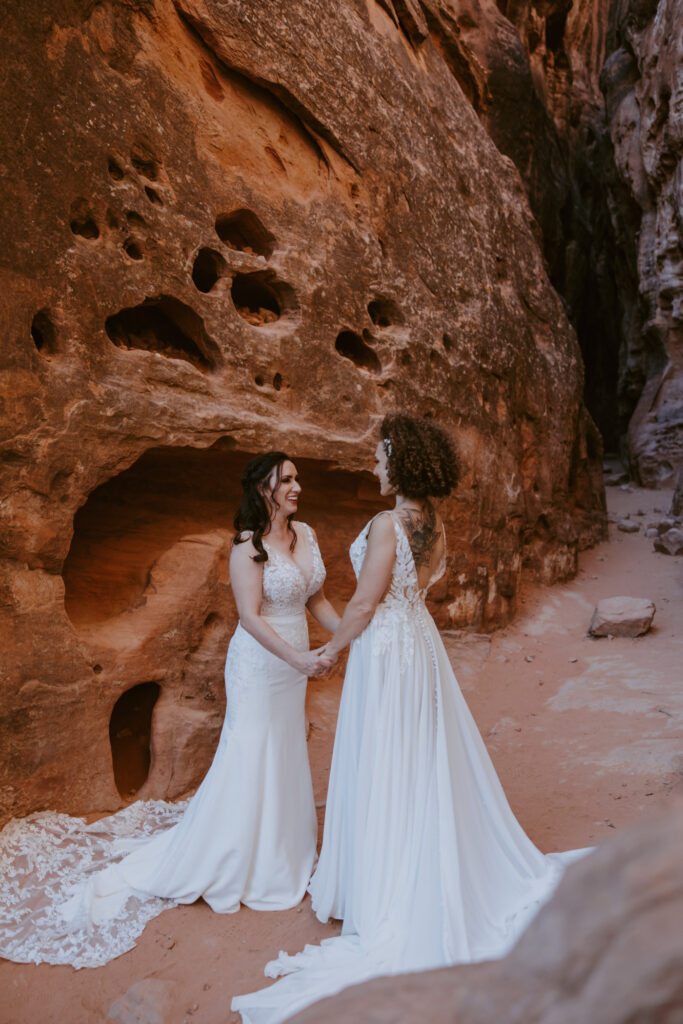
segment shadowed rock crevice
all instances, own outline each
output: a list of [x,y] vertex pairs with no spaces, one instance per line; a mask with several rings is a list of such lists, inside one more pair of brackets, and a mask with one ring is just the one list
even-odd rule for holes
[[218,215],[215,223],[216,231],[220,239],[228,246],[233,249],[263,256],[267,259],[272,255],[275,242],[275,238],[264,226],[256,215],[251,211],[245,208]]
[[294,291],[290,285],[278,280],[271,271],[258,271],[250,274],[238,273],[233,278],[231,293],[235,307],[240,316],[253,326],[263,326],[281,319],[294,319],[298,311],[298,304]]
[[381,296],[376,296],[368,305],[368,313],[374,325],[381,328],[386,328],[395,325],[403,324],[404,318],[396,302],[392,299]]
[[70,211],[70,229],[73,234],[88,240],[95,240],[99,238],[100,232],[93,213],[87,200],[83,198],[78,198],[72,203]]
[[203,370],[212,370],[217,366],[219,359],[218,349],[206,333],[202,319],[188,306],[173,297],[164,295],[149,299],[139,306],[124,309],[108,318],[105,323],[107,335],[116,346],[123,349],[139,349],[160,354],[170,358],[182,359]]
[[42,309],[34,317],[31,324],[31,333],[36,349],[44,355],[50,355],[57,351],[57,335],[55,327],[50,317],[48,309]]
[[381,364],[376,352],[365,342],[361,336],[349,330],[344,330],[338,336],[335,343],[335,348],[338,353],[355,364],[358,368],[375,373],[379,373],[381,369]]
[[161,688],[157,682],[144,682],[124,692],[114,705],[109,724],[109,734],[115,783],[120,795],[125,799],[132,799],[146,781],[149,774],[151,759],[150,745],[153,713]]
[[193,264],[192,279],[198,290],[204,293],[209,293],[223,274],[226,268],[226,263],[221,254],[210,248],[201,248],[197,254]]

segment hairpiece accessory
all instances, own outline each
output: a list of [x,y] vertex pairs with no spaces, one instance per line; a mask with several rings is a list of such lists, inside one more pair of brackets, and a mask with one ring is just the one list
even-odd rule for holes
[[392,453],[392,447],[391,440],[387,437],[382,438],[385,451],[387,456],[390,457]]

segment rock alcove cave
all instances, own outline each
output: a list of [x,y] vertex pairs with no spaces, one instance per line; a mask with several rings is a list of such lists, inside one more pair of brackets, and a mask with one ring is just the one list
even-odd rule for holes
[[[233,532],[232,520],[241,496],[240,476],[252,453],[239,450],[229,438],[209,448],[167,447],[147,450],[134,464],[96,488],[75,516],[71,546],[63,567],[65,608],[90,657],[97,680],[102,748],[94,758],[110,758],[113,784],[122,799],[177,796],[197,782],[210,763],[223,715],[223,666],[228,639],[237,618],[227,587],[227,558]],[[347,553],[348,545],[363,524],[384,505],[372,475],[339,470],[327,462],[295,456],[302,492],[300,517],[316,529],[327,568],[329,591],[339,600],[347,600],[353,588],[353,575]],[[323,630],[311,622],[311,643],[324,642]]]

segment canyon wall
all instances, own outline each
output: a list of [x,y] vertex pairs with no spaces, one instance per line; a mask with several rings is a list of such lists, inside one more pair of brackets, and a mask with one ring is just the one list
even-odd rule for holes
[[583,404],[583,367],[575,334],[548,274],[520,173],[492,141],[451,68],[454,59],[425,6],[354,0],[340,4],[180,0],[5,4],[5,80],[0,112],[5,240],[0,259],[5,332],[0,389],[0,626],[2,630],[1,817],[53,805],[67,811],[103,811],[136,796],[174,797],[195,785],[210,763],[223,713],[222,661],[234,618],[226,563],[241,471],[250,454],[273,447],[288,450],[302,472],[302,516],[317,526],[334,596],[345,598],[352,584],[345,551],[359,526],[381,506],[370,471],[379,416],[396,407],[432,416],[454,431],[462,459],[462,485],[443,507],[449,538],[449,573],[432,602],[440,623],[484,629],[505,622],[513,612],[523,569],[549,582],[574,573],[578,549],[602,534],[601,440]]
[[540,233],[550,279],[563,298],[580,343],[586,369],[585,400],[610,450],[620,451],[637,481],[649,487],[672,486],[677,466],[683,465],[683,382],[681,297],[683,293],[683,18],[678,0],[425,0],[422,4],[432,37],[498,148],[512,159],[520,172]]

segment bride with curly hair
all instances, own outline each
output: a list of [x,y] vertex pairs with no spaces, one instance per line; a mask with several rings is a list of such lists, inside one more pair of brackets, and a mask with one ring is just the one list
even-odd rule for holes
[[533,844],[514,817],[483,742],[459,688],[438,630],[424,603],[429,589],[446,571],[445,527],[431,499],[448,496],[458,480],[458,462],[450,436],[430,420],[397,414],[384,417],[375,454],[375,473],[383,496],[394,499],[394,508],[374,516],[349,548],[358,586],[321,658],[330,667],[347,644],[351,643],[337,725],[321,854],[309,888],[318,919],[342,919],[342,934],[292,956],[283,953],[265,967],[267,976],[288,975],[273,986],[232,1000],[246,1024],[277,1024],[313,1002],[370,977],[501,957],[509,949],[540,905],[552,892],[566,864],[586,851],[544,855]]

